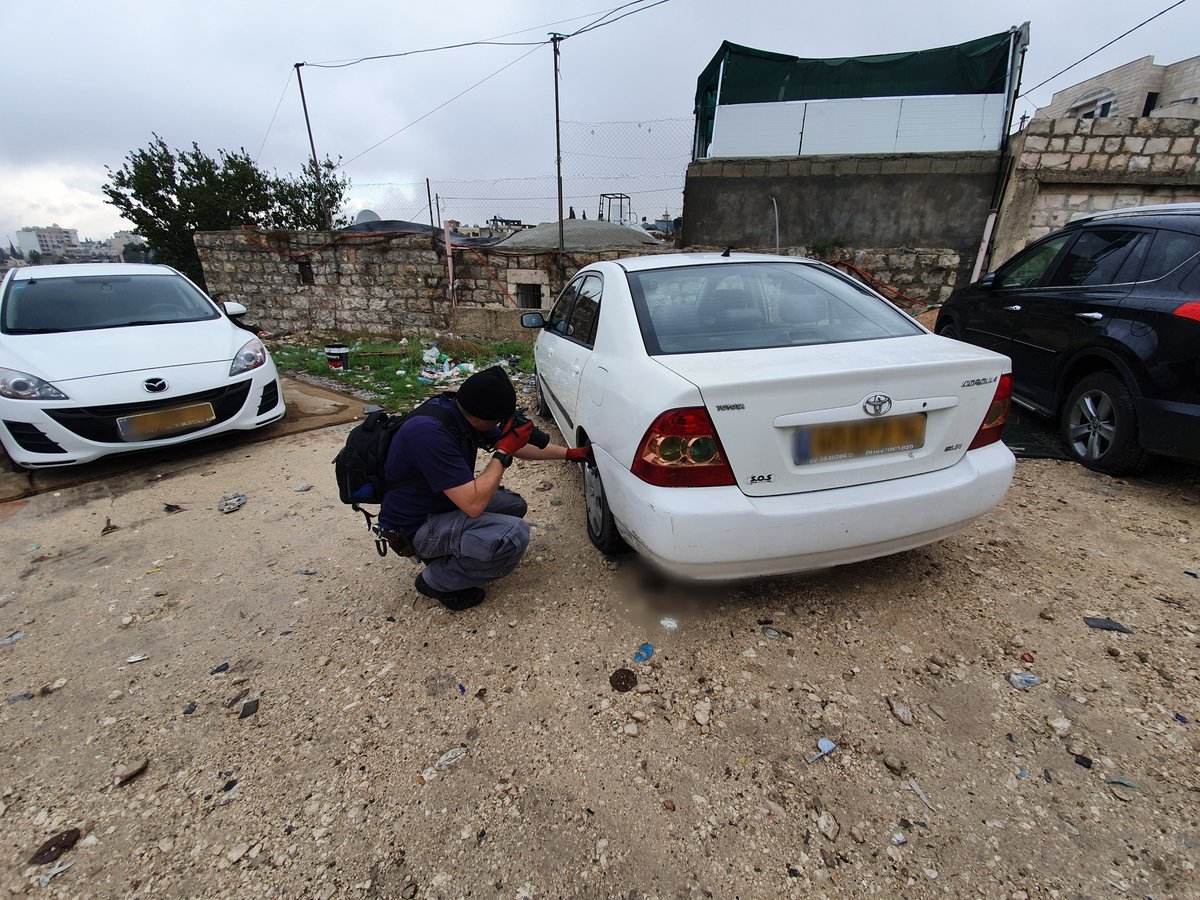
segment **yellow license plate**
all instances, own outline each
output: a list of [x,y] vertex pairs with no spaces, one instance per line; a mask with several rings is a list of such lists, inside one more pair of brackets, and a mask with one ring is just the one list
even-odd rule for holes
[[216,417],[211,403],[207,402],[118,418],[117,423],[120,434],[125,441],[132,441],[166,436],[213,422]]
[[925,439],[926,413],[918,413],[885,418],[799,427],[794,434],[794,459],[797,465],[802,465],[912,450],[923,446]]

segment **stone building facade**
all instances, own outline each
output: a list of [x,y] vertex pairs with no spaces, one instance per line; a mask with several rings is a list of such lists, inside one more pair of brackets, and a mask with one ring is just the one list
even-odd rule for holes
[[1012,139],[1012,169],[1000,207],[998,222],[991,246],[989,269],[1005,261],[1027,244],[1087,213],[1148,204],[1200,201],[1200,120],[1156,117],[1034,119]]

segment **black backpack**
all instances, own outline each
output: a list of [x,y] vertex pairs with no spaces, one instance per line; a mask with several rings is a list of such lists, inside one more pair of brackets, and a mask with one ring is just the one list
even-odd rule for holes
[[[365,420],[350,431],[344,446],[333,461],[340,500],[364,516],[367,526],[376,536],[377,551],[383,557],[389,544],[400,554],[406,556],[416,555],[404,534],[386,532],[373,522],[375,516],[363,509],[359,504],[380,504],[388,491],[410,482],[388,483],[383,472],[392,439],[403,424],[415,416],[427,416],[440,420],[457,439],[462,435],[454,413],[428,400],[409,412],[393,416],[380,408],[369,411]],[[454,397],[448,391],[441,397]]]

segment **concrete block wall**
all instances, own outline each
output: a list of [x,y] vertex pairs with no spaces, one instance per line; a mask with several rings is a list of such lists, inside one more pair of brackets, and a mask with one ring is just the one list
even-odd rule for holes
[[1012,141],[1013,168],[1005,191],[989,257],[989,268],[995,268],[1029,243],[1087,213],[1131,206],[1200,200],[1200,120],[1152,117],[1089,118],[1034,119]]

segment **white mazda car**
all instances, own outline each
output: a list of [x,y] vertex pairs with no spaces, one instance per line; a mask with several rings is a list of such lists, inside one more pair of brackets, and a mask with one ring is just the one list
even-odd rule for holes
[[247,311],[238,303],[217,304],[178,271],[163,265],[84,264],[13,268],[0,285],[0,440],[14,463],[27,468],[80,464],[111,454],[180,443],[234,430],[254,429],[281,418],[286,411],[275,365],[262,342],[230,319]]
[[952,535],[1000,502],[1012,479],[1015,458],[1000,440],[1009,405],[1012,366],[1005,356],[934,335],[864,285],[821,263],[797,258],[751,255],[677,254],[599,262],[582,269],[559,296],[550,314],[524,313],[521,324],[540,329],[535,344],[539,413],[551,415],[570,444],[593,446],[596,465],[584,467],[588,535],[605,554],[633,548],[667,571],[691,579],[730,579],[780,574],[849,563],[911,549]]

